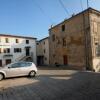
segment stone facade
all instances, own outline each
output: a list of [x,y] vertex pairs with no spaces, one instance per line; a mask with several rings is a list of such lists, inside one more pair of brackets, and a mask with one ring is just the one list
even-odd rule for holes
[[53,65],[59,64],[62,65],[71,65],[80,68],[84,68],[93,70],[94,69],[95,71],[95,63],[97,64],[96,66],[98,66],[100,58],[98,57],[100,56],[99,53],[100,52],[99,49],[100,25],[100,12],[91,8],[90,8],[86,10],[66,20],[65,20],[59,24],[55,26],[50,28],[49,30],[50,40],[50,64]]
[[91,13],[90,16],[90,24],[91,30],[90,31],[91,35],[91,39],[92,53],[92,59],[93,67],[97,72],[99,70],[100,72],[100,12],[95,10],[93,10],[89,13]]
[[49,37],[47,37],[37,42],[37,64],[40,65],[49,65]]

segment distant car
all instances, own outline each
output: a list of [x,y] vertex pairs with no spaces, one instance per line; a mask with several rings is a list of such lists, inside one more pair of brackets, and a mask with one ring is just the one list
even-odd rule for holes
[[7,66],[0,68],[0,80],[5,79],[3,78],[13,77],[22,76],[26,76],[35,77],[36,73],[37,73],[37,69],[35,64],[31,62],[15,62],[17,63],[12,63],[7,65]]

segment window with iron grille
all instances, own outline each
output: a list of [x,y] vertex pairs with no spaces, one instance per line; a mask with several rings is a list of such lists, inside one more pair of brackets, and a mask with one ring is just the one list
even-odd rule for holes
[[10,53],[10,48],[4,48],[4,53]]
[[21,48],[14,48],[14,53],[18,53],[22,52]]

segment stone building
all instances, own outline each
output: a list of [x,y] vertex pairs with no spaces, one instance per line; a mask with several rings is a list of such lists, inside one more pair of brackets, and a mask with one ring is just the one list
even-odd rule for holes
[[47,38],[44,38],[41,40],[37,42],[37,64],[40,65],[49,65],[49,37],[45,37]]
[[100,12],[92,8],[89,8],[85,10],[76,15],[75,15],[70,18],[65,20],[57,25],[52,27],[49,29],[50,41],[50,65],[57,65],[55,64],[64,65],[70,65],[76,67],[74,68],[79,68],[83,69],[84,68],[97,71],[100,70]]
[[19,36],[6,34],[0,34],[0,67],[7,65],[7,64],[19,61],[33,61],[36,65],[36,38],[23,36]]

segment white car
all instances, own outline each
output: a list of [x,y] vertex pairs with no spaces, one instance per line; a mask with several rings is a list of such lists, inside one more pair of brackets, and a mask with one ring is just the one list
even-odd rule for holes
[[36,75],[37,71],[36,65],[34,63],[30,62],[15,62],[17,63],[13,63],[6,65],[8,66],[2,67],[0,69],[0,80],[3,80],[1,79],[11,77],[24,76],[28,76],[29,74],[30,77],[34,77]]

